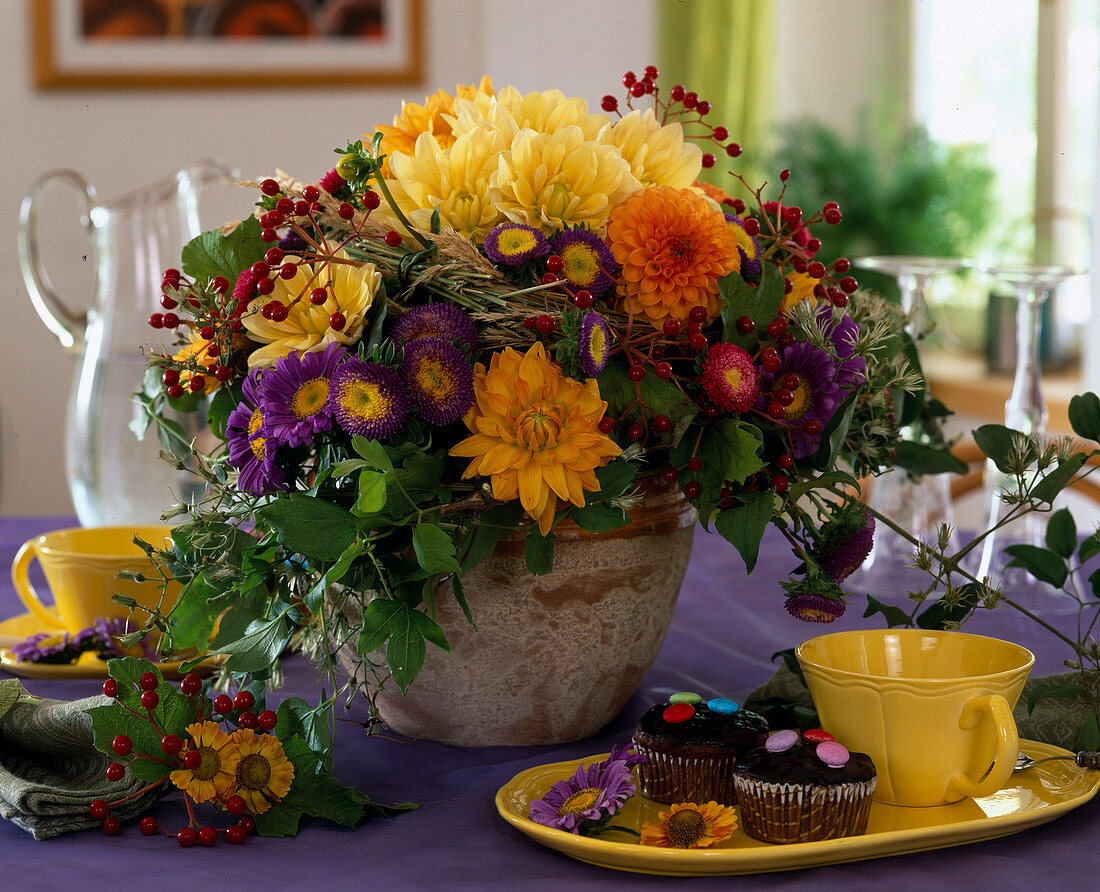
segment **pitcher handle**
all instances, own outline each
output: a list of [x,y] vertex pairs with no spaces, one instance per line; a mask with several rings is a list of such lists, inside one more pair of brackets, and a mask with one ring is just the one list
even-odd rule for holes
[[21,206],[18,233],[18,249],[20,265],[32,302],[41,319],[68,352],[81,353],[85,344],[85,332],[88,316],[88,310],[75,311],[68,307],[57,294],[41,261],[38,240],[38,214],[40,201],[48,189],[56,185],[68,185],[80,192],[84,200],[84,209],[80,219],[88,240],[89,255],[94,269],[98,269],[98,252],[92,213],[96,205],[96,193],[92,185],[73,170],[54,170],[43,175],[32,185],[25,195]]
[[976,780],[964,774],[957,775],[948,786],[948,798],[972,797],[977,798],[990,795],[1003,787],[1012,775],[1019,749],[1018,733],[1012,711],[1004,697],[996,694],[971,698],[966,704],[959,719],[959,727],[965,730],[974,727],[984,716],[994,724],[997,739],[995,753],[991,767],[984,778]]

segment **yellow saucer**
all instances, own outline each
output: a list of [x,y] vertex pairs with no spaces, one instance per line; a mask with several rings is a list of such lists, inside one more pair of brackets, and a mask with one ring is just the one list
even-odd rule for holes
[[[873,803],[866,834],[826,841],[780,845],[766,843],[748,837],[739,827],[730,838],[710,849],[668,849],[638,845],[637,838],[613,831],[592,839],[545,826],[529,820],[530,802],[544,796],[553,784],[574,775],[578,767],[605,759],[605,754],[539,766],[521,772],[499,790],[495,800],[500,816],[535,841],[577,859],[600,866],[641,873],[672,875],[738,875],[799,869],[937,849],[1006,836],[1052,820],[1092,799],[1100,786],[1100,771],[1083,770],[1070,761],[1047,762],[1012,776],[1010,785],[985,798],[965,800],[950,806],[911,808]],[[611,821],[639,831],[645,822],[657,821],[659,812],[669,807],[637,795],[630,799]],[[1052,745],[1021,739],[1021,750],[1034,758],[1071,753]]]
[[[107,678],[107,663],[91,652],[82,653],[74,664],[52,664],[17,660],[10,649],[32,635],[43,631],[38,620],[28,612],[0,622],[0,668],[12,675],[38,679],[62,679]],[[187,659],[159,662],[154,664],[166,678],[178,678],[180,667]],[[200,675],[210,674],[223,659],[220,655],[204,661],[192,670]],[[49,612],[53,612],[53,607],[48,607]],[[59,630],[46,630],[53,633]]]

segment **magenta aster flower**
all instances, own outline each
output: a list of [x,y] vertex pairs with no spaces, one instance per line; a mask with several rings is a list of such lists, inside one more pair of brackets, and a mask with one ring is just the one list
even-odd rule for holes
[[579,336],[579,352],[581,368],[584,374],[589,377],[596,377],[604,370],[610,354],[611,333],[607,323],[599,313],[589,311],[582,319]]
[[530,819],[537,823],[580,835],[586,821],[598,821],[603,817],[615,814],[627,799],[634,794],[636,787],[626,761],[608,761],[586,767],[581,766],[572,778],[555,783],[543,798],[531,802]]
[[331,194],[335,194],[348,184],[345,179],[338,174],[335,167],[326,173],[318,183],[318,187]]
[[530,260],[547,256],[550,252],[550,247],[542,233],[532,227],[516,223],[504,223],[490,231],[482,247],[489,259],[498,264],[508,266],[519,266]]
[[843,511],[834,519],[825,524],[822,530],[822,543],[814,552],[821,567],[833,582],[839,584],[861,566],[871,552],[875,528],[875,518],[870,512],[862,508],[852,511]]
[[421,337],[405,344],[400,373],[412,401],[431,425],[442,426],[461,419],[474,403],[473,371],[469,361],[459,348],[449,341],[433,337]]
[[226,431],[230,465],[238,469],[238,487],[256,495],[285,488],[285,473],[275,465],[275,447],[259,434],[264,418],[260,403],[260,370],[252,370],[244,381],[242,387],[245,399],[229,414]]
[[595,233],[582,229],[574,229],[561,231],[551,239],[550,246],[554,253],[562,257],[564,265],[560,275],[576,290],[588,290],[595,299],[603,296],[613,284],[610,273],[615,267],[614,257],[605,242]]
[[409,308],[394,323],[390,332],[390,339],[401,344],[406,344],[418,338],[439,338],[462,347],[469,348],[475,347],[478,341],[476,326],[470,317],[457,306],[447,303],[430,303]]
[[[782,388],[790,390],[794,398],[779,421],[788,428],[794,459],[803,458],[815,452],[820,442],[820,429],[815,433],[806,431],[807,423],[814,419],[822,428],[830,419],[841,401],[840,391],[835,380],[837,370],[835,360],[827,351],[819,349],[807,342],[800,342],[786,348],[782,354],[782,366],[776,373],[763,373],[760,385],[761,395],[757,406],[765,412],[775,390]],[[793,381],[794,387],[785,386]]]
[[260,398],[263,415],[262,434],[277,446],[284,445],[293,447],[311,443],[315,434],[329,430],[332,425],[332,415],[327,403],[332,375],[348,354],[345,348],[337,343],[332,343],[323,351],[317,351],[300,355],[296,350],[277,360],[274,369],[264,375],[260,389]]
[[402,384],[398,372],[382,365],[352,357],[337,368],[330,382],[329,409],[341,429],[352,435],[361,435],[369,439],[383,439],[395,433],[405,421],[409,407],[409,397]]
[[718,342],[707,349],[702,371],[701,384],[710,399],[724,411],[741,413],[747,411],[757,399],[759,392],[759,372],[747,351],[736,345],[725,342]]
[[846,604],[840,600],[809,593],[801,593],[788,598],[784,606],[790,615],[805,622],[830,623],[842,616],[846,609]]

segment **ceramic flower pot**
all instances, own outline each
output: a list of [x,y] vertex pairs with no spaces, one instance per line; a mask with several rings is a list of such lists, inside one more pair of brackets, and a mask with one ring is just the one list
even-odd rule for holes
[[494,553],[464,577],[464,589],[477,629],[468,623],[446,584],[437,594],[438,619],[452,648],[450,654],[429,646],[425,665],[403,698],[391,684],[376,696],[379,713],[389,727],[408,736],[467,746],[555,744],[593,735],[621,710],[655,659],[669,627],[691,549],[696,515],[677,487],[650,484],[645,502],[631,513],[632,524],[610,533],[593,534],[567,523],[556,528],[554,568],[550,574],[536,577],[526,570],[523,541],[502,542]]

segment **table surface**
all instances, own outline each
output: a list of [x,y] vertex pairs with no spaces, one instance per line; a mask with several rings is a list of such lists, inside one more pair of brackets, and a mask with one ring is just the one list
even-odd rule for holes
[[[381,801],[414,801],[421,807],[392,819],[375,820],[352,832],[321,821],[304,822],[296,839],[250,838],[244,846],[185,849],[162,837],[142,837],[133,826],[111,839],[94,830],[38,842],[11,823],[0,821],[0,887],[13,877],[32,877],[36,888],[60,889],[99,886],[164,890],[231,887],[424,889],[429,888],[526,889],[671,888],[684,880],[618,872],[584,864],[533,842],[496,815],[495,791],[520,771],[543,763],[587,757],[628,741],[636,720],[648,706],[681,689],[741,699],[774,671],[771,655],[823,630],[792,619],[784,612],[778,580],[797,563],[778,537],[766,536],[758,569],[747,578],[738,555],[718,537],[699,530],[672,626],[656,662],[621,714],[597,736],[576,743],[547,747],[464,748],[367,735],[353,723],[338,723],[335,775]],[[1100,805],[1095,800],[1053,822],[1008,838],[942,850],[805,870],[731,878],[692,878],[692,888],[784,888],[845,889],[983,887],[998,889],[1035,888],[1037,871],[1042,871],[1042,887],[1090,888],[1100,864],[1095,842],[1100,836]],[[1059,671],[1062,656],[1057,640],[1003,608],[974,621],[969,630],[1021,641],[1037,653],[1037,674]],[[74,523],[72,517],[0,518],[0,564],[8,564],[25,538]],[[97,680],[23,680],[29,692],[43,697],[74,699],[100,692]],[[282,695],[316,700],[317,684],[308,665],[292,659]],[[151,811],[171,827],[184,825],[182,797],[169,795]],[[0,586],[0,619],[22,610],[6,572]],[[866,626],[859,597],[834,629]],[[876,594],[899,593],[903,570],[876,584]]]

